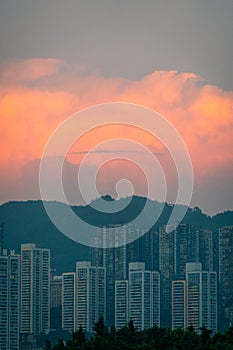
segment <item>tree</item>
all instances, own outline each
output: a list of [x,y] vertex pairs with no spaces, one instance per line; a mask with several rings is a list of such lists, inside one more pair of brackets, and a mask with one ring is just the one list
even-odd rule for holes
[[101,316],[100,315],[98,322],[95,323],[95,325],[94,330],[97,336],[102,336],[108,334],[108,332],[107,328],[104,324],[104,318]]
[[43,347],[47,350],[50,350],[51,348],[51,344],[50,340],[46,339],[45,342],[45,346]]
[[201,337],[201,341],[203,345],[203,346],[207,346],[208,348],[211,339],[210,336],[212,332],[213,331],[209,330],[204,326],[200,327],[201,332],[200,339]]
[[130,320],[128,323],[128,329],[130,333],[135,333],[136,330],[135,329],[134,325],[133,320]]
[[86,339],[85,334],[82,327],[81,325],[77,331],[72,333],[72,340],[73,344],[78,345],[76,346],[81,347],[84,343],[85,345]]
[[62,350],[66,349],[64,343],[62,339],[58,339],[58,343],[55,345],[54,350]]

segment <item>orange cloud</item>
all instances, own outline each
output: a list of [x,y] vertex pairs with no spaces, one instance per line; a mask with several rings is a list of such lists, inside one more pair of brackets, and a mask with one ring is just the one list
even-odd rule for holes
[[[233,158],[232,146],[233,134],[233,91],[224,91],[217,87],[208,85],[197,75],[190,73],[179,73],[175,71],[157,71],[144,77],[137,81],[131,81],[121,78],[107,78],[85,66],[69,65],[59,60],[53,59],[33,59],[14,62],[6,62],[0,65],[0,120],[1,148],[0,161],[3,179],[2,184],[7,183],[10,187],[10,181],[16,181],[26,164],[41,157],[45,145],[50,135],[58,125],[72,114],[86,107],[101,103],[119,101],[139,104],[152,108],[166,117],[177,129],[185,140],[192,158],[197,184],[203,181],[219,167],[224,167],[232,164]],[[86,150],[107,137],[114,137],[118,134],[125,136],[129,135],[145,145],[158,150],[163,150],[163,145],[150,136],[138,131],[129,131],[119,126],[115,128],[106,128],[104,132],[84,136],[79,144],[79,149]],[[82,159],[82,155],[69,158],[76,163]],[[4,194],[2,201],[6,199],[8,194]]]
[[5,62],[0,65],[0,79],[3,83],[7,84],[11,83],[11,84],[31,82],[39,79],[43,77],[49,76],[57,73],[62,65],[62,61],[55,59],[32,59],[28,60],[23,60],[12,62]]

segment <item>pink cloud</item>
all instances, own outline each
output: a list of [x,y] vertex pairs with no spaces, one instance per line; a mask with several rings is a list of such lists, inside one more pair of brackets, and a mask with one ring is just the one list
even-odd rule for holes
[[[192,73],[181,73],[174,71],[157,71],[144,77],[137,81],[131,81],[121,78],[107,78],[88,67],[77,65],[70,65],[55,59],[33,59],[24,61],[8,62],[0,65],[0,123],[1,147],[0,162],[2,170],[1,176],[2,184],[11,186],[21,176],[26,164],[41,157],[45,145],[50,135],[58,125],[72,114],[84,108],[101,103],[119,101],[140,104],[153,109],[165,116],[178,130],[186,142],[193,161],[197,187],[204,185],[209,176],[213,176],[218,168],[228,166],[233,162],[232,142],[233,138],[233,91],[224,91],[217,87],[209,85],[198,76]],[[96,134],[91,140],[86,137],[81,144],[82,149],[87,149],[100,137]],[[148,136],[144,140],[145,145],[157,149],[164,148]],[[7,192],[5,188],[2,200],[7,200]],[[103,183],[101,179],[101,191],[104,192]],[[138,135],[139,139],[143,143],[143,136]],[[28,193],[25,189],[25,198]],[[104,137],[108,137],[107,131]],[[34,192],[30,188],[30,193]]]

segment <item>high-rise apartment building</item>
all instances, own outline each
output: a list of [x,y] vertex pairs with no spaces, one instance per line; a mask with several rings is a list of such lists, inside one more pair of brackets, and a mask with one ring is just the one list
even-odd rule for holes
[[62,327],[63,329],[71,332],[77,330],[80,326],[85,331],[92,333],[94,329],[94,325],[98,320],[100,316],[106,317],[106,285],[105,268],[92,266],[90,262],[76,262],[76,272],[63,273],[62,292]]
[[0,224],[0,255],[2,254],[4,246],[4,224]]
[[216,272],[204,271],[203,272],[201,263],[186,263],[186,280],[176,280],[172,281],[172,329],[181,328],[185,328],[189,326],[193,326],[197,332],[203,325],[215,333],[217,332],[217,276]]
[[201,263],[188,263],[186,266],[187,299],[187,326],[192,326],[198,331],[200,327],[204,326],[209,329],[214,333],[218,332],[217,331],[217,272],[202,271]]
[[142,240],[144,236],[143,237],[142,232],[140,229],[133,225],[127,224],[126,234],[130,243],[127,243],[126,247],[127,263],[127,280],[129,277],[129,263],[133,262],[142,261],[140,260],[141,250]]
[[140,262],[136,263],[130,263],[129,266],[129,319],[133,320],[135,326],[138,330],[142,330],[146,328],[150,328],[155,325],[160,326],[160,276],[158,272],[145,270],[145,263]]
[[140,261],[145,262],[145,266],[146,270],[150,270],[157,271],[159,270],[159,234],[157,229],[153,228],[152,228],[141,237],[140,242],[140,260],[132,260],[128,262]]
[[[109,327],[114,325],[115,317],[114,313],[115,311],[115,280],[127,279],[127,263],[126,240],[126,236],[125,227],[124,229],[119,225],[111,225],[110,227],[101,227],[101,234],[103,241],[103,262],[102,266],[105,268],[106,272],[106,323]],[[123,245],[119,247],[118,244],[121,236],[121,242]]]
[[179,224],[172,232],[168,233],[165,226],[161,226],[159,229],[159,270],[161,274],[161,288],[162,292],[161,299],[161,320],[162,326],[172,326],[170,320],[172,320],[172,280],[184,280],[186,275],[186,263],[203,261],[205,268],[211,271],[213,270],[213,253],[212,246],[213,248],[211,231],[203,230],[197,230],[194,226],[186,224]]
[[223,326],[228,327],[233,323],[233,277],[232,279],[233,273],[233,226],[224,227],[220,228],[218,232],[219,236],[219,272],[219,287],[220,305],[221,309],[220,311],[223,316],[222,321],[226,324]]
[[134,261],[139,258],[139,241],[126,244],[130,240],[140,236],[140,230],[131,225],[126,225],[122,226],[116,223],[115,225],[103,226],[99,228],[100,233],[99,242],[103,249],[97,248],[92,248],[92,262],[94,266],[100,266],[105,268],[106,274],[106,322],[107,326],[113,326],[115,322],[115,281],[128,279],[128,263]]
[[62,328],[67,331],[72,332],[76,330],[76,274],[77,273],[73,272],[62,273]]
[[204,229],[198,229],[197,232],[198,232],[199,240],[199,260],[195,260],[198,261],[202,264],[202,269],[205,271],[214,271],[214,247],[213,232],[212,230]]
[[175,280],[173,281],[172,282],[172,329],[182,328],[182,329],[186,328],[187,324],[187,319],[186,321],[187,316],[186,303],[187,303],[186,296],[186,281],[184,280]]
[[49,330],[50,326],[50,249],[37,248],[35,244],[31,243],[21,245],[21,303],[20,308],[21,312],[20,327],[20,332],[36,335]]
[[19,350],[19,315],[20,293],[20,257],[12,251],[9,255],[6,250],[2,250],[2,255],[0,255],[0,350]]
[[54,274],[50,274],[50,309],[60,307],[62,304],[62,276],[56,275]]
[[152,308],[152,322],[151,326],[153,327],[155,325],[159,327],[160,327],[161,311],[160,313],[161,307],[161,296],[160,279],[160,275],[158,271],[151,271],[151,276],[152,296],[151,294],[152,302],[151,304]]
[[94,330],[94,325],[98,320],[101,315],[105,320],[106,314],[106,299],[105,294],[106,290],[106,286],[105,269],[101,267],[97,267],[91,266],[91,262],[76,262],[76,283],[77,287],[76,292],[76,327],[77,329],[81,326],[83,330],[92,333]]
[[124,327],[129,321],[129,281],[127,280],[117,280],[119,281],[115,281],[115,326],[116,330],[118,330]]
[[186,263],[191,262],[199,262],[199,234],[197,230],[193,226],[186,224],[179,224],[175,229],[173,234],[174,236],[174,274],[175,278],[180,279],[185,279],[186,271]]
[[162,225],[159,229],[159,271],[161,275],[161,325],[167,327],[171,327],[172,309],[171,301],[172,299],[172,281],[175,275],[174,256],[174,231],[170,233],[166,232],[166,227]]

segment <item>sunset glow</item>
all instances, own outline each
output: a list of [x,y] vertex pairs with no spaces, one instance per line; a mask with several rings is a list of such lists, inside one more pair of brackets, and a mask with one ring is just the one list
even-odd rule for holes
[[[221,169],[228,169],[228,173],[233,175],[232,163],[233,159],[232,145],[233,135],[233,93],[208,84],[195,74],[172,71],[156,71],[136,81],[128,80],[121,78],[106,78],[84,66],[73,65],[54,59],[35,59],[3,63],[0,67],[0,107],[1,151],[0,157],[1,171],[1,201],[18,198],[22,199],[38,197],[38,189],[36,185],[38,162],[48,139],[56,127],[71,115],[85,108],[98,104],[116,101],[134,103],[149,107],[165,116],[177,129],[186,143],[193,162],[195,176],[196,192],[205,186],[209,176],[213,178],[221,176]],[[133,128],[129,130],[125,127],[117,126],[107,127],[103,130],[84,136],[70,151],[67,161],[76,165],[80,163],[83,157],[81,153],[87,151],[96,144],[111,137],[129,137],[158,152],[166,152],[162,144],[149,135]],[[95,157],[102,157],[102,154],[94,154],[92,159],[95,166]],[[106,192],[109,191],[109,179],[106,183]],[[198,204],[198,194],[194,192],[194,197]],[[104,183],[101,183],[101,192],[104,192]]]

